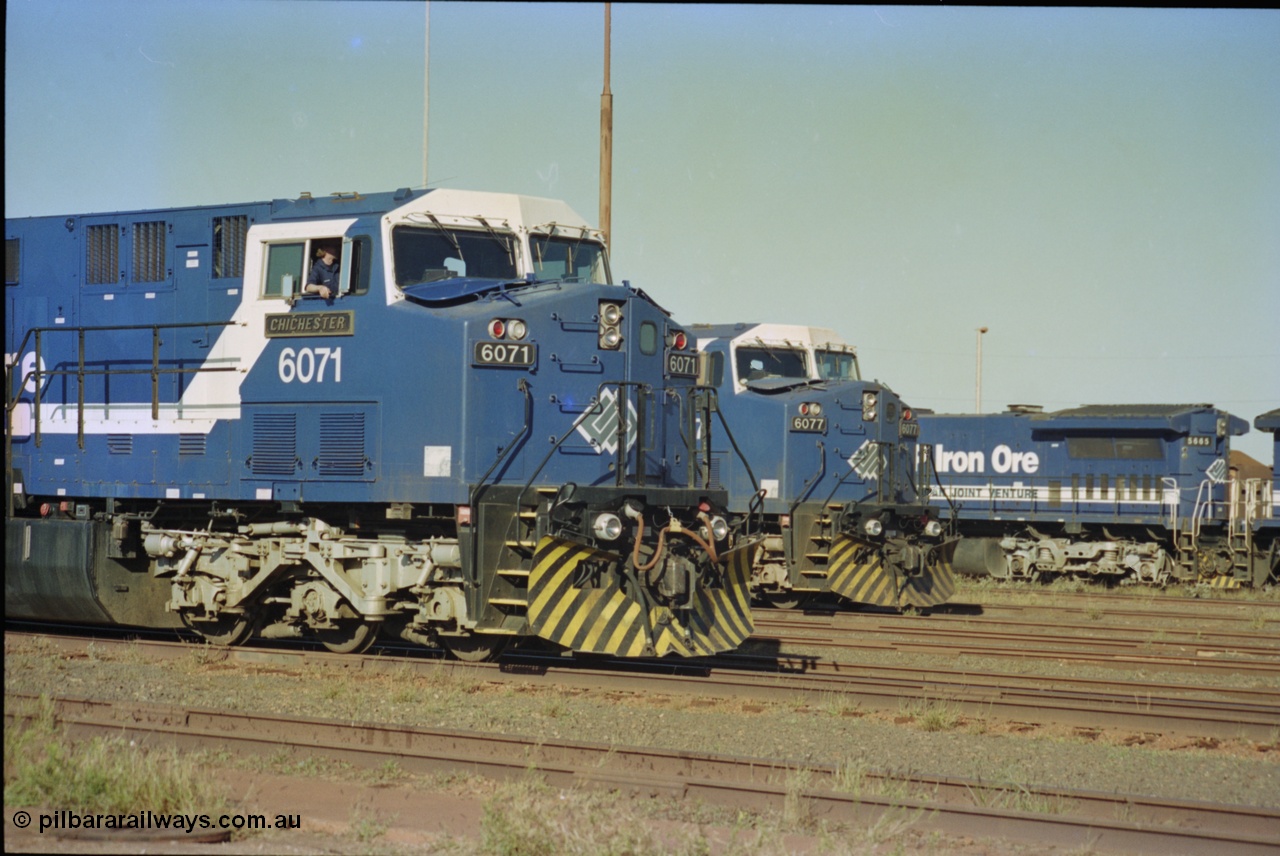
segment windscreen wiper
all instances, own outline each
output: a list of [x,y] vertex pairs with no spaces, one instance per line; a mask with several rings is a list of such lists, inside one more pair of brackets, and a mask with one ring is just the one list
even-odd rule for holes
[[515,264],[510,237],[504,239],[483,217],[476,215],[474,219],[480,222],[487,231],[490,236],[504,249],[509,263],[514,270]]
[[437,228],[444,234],[454,247],[460,261],[465,265],[465,259],[459,242],[454,234],[443,226],[434,214],[428,212],[426,215]]

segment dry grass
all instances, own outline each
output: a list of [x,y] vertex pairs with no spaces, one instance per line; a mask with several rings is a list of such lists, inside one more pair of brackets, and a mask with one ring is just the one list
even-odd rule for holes
[[4,799],[7,806],[47,806],[76,811],[115,814],[137,812],[141,806],[158,813],[208,813],[226,808],[226,797],[211,784],[200,755],[180,755],[174,748],[152,749],[118,738],[97,738],[72,744],[55,720],[52,704],[44,697],[31,710],[17,711],[13,725],[6,726],[4,738]]

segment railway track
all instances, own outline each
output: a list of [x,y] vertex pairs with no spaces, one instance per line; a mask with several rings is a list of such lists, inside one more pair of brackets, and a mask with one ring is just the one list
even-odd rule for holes
[[965,618],[913,617],[855,613],[757,611],[754,644],[769,643],[782,647],[848,651],[899,651],[924,654],[1050,660],[1107,667],[1116,666],[1128,669],[1148,667],[1164,670],[1247,673],[1262,676],[1280,676],[1280,636],[1273,631],[1227,632],[1172,627],[1132,627]]
[[[587,660],[531,653],[510,656],[496,664],[461,664],[422,656],[421,649],[386,646],[371,655],[351,656],[296,648],[248,647],[209,649],[181,642],[39,635],[68,656],[86,656],[90,644],[103,656],[110,648],[158,661],[189,657],[197,649],[226,663],[300,669],[305,665],[368,672],[457,670],[478,679],[494,682],[528,682],[576,689],[675,694],[794,703],[799,699],[816,706],[838,700],[845,709],[856,711],[898,711],[913,703],[936,704],[972,718],[1002,719],[1035,725],[1060,724],[1093,732],[1106,727],[1142,733],[1167,733],[1222,740],[1242,739],[1269,744],[1280,731],[1280,690],[1207,687],[1168,683],[1058,678],[934,668],[876,666],[811,658],[729,656],[688,663]],[[36,635],[10,631],[5,640],[17,643]]]
[[1256,590],[1200,588],[1198,595],[1168,595],[1157,589],[1143,589],[1120,591],[1099,584],[1094,590],[1076,592],[1038,589],[1035,584],[1015,584],[992,588],[961,578],[958,588],[958,596],[964,598],[990,600],[1011,597],[1041,597],[1067,601],[1106,602],[1131,602],[1161,607],[1165,605],[1194,605],[1198,609],[1204,607],[1280,607],[1280,601],[1269,599]]
[[[924,829],[959,835],[1011,838],[1064,847],[1086,847],[1147,853],[1220,854],[1272,854],[1280,843],[1280,812],[1266,809],[1057,788],[1030,788],[983,781],[918,776],[902,779],[868,771],[853,777],[837,766],[779,762],[763,759],[439,729],[219,711],[137,702],[114,702],[70,697],[52,700],[55,719],[74,736],[115,735],[150,744],[172,744],[187,749],[208,748],[262,756],[284,751],[301,756],[317,755],[371,768],[392,761],[411,774],[463,771],[506,779],[535,772],[555,787],[596,786],[648,795],[663,794],[750,810],[782,810],[789,801],[816,819],[865,824],[891,811]],[[33,695],[7,695],[6,722],[18,721],[38,701]],[[1004,807],[1026,799],[1051,807],[1051,814]],[[886,784],[906,782],[912,796],[882,797]]]

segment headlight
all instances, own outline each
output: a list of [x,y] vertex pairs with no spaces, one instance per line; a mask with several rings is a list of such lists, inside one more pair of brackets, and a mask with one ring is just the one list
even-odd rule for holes
[[621,345],[623,339],[620,328],[623,317],[621,305],[606,301],[600,301],[598,305],[598,344],[601,349],[617,350]]
[[710,527],[712,536],[717,542],[725,540],[729,534],[729,526],[727,522],[723,517],[715,516],[710,519]]
[[597,538],[607,541],[613,541],[621,536],[623,529],[622,520],[615,514],[606,512],[598,515],[593,524],[593,531]]
[[941,535],[943,528],[941,523],[936,520],[931,520],[926,523],[923,531],[926,536],[931,537],[936,537]]
[[880,520],[872,518],[866,521],[864,525],[864,530],[867,535],[873,537],[879,536],[883,530],[883,526]]
[[864,421],[875,421],[877,417],[877,411],[878,397],[876,393],[868,391],[863,393],[862,398],[862,417]]

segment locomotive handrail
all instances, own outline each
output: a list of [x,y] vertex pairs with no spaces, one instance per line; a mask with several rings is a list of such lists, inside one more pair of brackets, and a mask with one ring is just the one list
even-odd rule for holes
[[517,389],[525,396],[524,411],[524,422],[520,432],[509,444],[499,449],[496,458],[472,489],[469,501],[472,507],[476,506],[480,493],[489,477],[498,466],[510,453],[532,430],[532,399],[527,380],[521,377],[517,382]]
[[[826,470],[826,463],[825,444],[820,440],[816,442],[819,453],[819,469],[810,479],[806,481],[795,500],[788,509],[788,513],[794,523],[796,509],[821,480]],[[796,555],[795,544],[797,526],[788,526],[788,534],[791,542],[789,546],[791,555]]]
[[[532,397],[527,380],[521,377],[517,382],[517,389],[525,396],[524,409],[524,423],[520,432],[510,443],[500,449],[496,458],[480,479],[471,489],[469,496],[469,507],[473,509],[477,515],[471,528],[471,545],[472,555],[478,562],[480,533],[478,504],[488,478],[507,456],[532,433],[533,409]],[[517,512],[524,493],[523,489],[517,499],[516,507]]]
[[[600,414],[604,407],[602,392],[608,386],[618,386],[618,398],[622,399],[620,406],[615,402],[619,412],[619,422],[624,423],[626,418],[623,412],[626,408],[627,400],[622,397],[622,389],[626,386],[634,386],[651,389],[650,385],[632,381],[604,381],[599,384],[592,404],[583,411],[564,434],[554,441],[551,448],[525,483],[517,497],[517,507],[522,501],[524,496],[554,454],[577,429],[587,417]],[[622,454],[622,466],[615,459],[615,473],[626,466],[627,453],[624,433],[620,442],[619,450]],[[643,448],[640,426],[637,430],[637,450],[639,454]],[[638,463],[643,470],[643,461],[638,456]],[[623,484],[619,480],[618,487]]]
[[1170,477],[1161,477],[1161,506],[1168,509],[1168,521],[1167,528],[1176,534],[1179,530],[1180,495],[1174,503],[1165,503],[1164,494],[1168,491],[1178,491],[1178,484],[1176,480]]
[[[77,442],[80,449],[84,449],[84,377],[91,376],[148,374],[152,377],[151,419],[159,420],[159,376],[163,374],[195,374],[205,372],[237,371],[235,366],[211,366],[167,368],[160,366],[160,330],[203,328],[236,324],[233,320],[132,325],[32,327],[27,330],[16,351],[14,362],[6,368],[6,415],[9,419],[20,402],[27,383],[34,380],[32,408],[34,421],[33,432],[37,448],[42,445],[41,417],[41,393],[44,377],[77,376]],[[151,368],[137,369],[85,369],[85,334],[91,332],[117,332],[131,330],[150,330],[152,334]],[[75,332],[78,336],[76,369],[42,369],[43,333]],[[34,367],[24,375],[19,375],[20,381],[15,392],[13,381],[16,370],[20,371],[20,356],[34,335]],[[7,449],[12,441],[12,426],[6,432]]]
[[932,466],[933,444],[920,444],[917,448],[922,461],[932,475],[934,483],[938,486],[940,493],[950,509],[950,524],[953,531],[957,525],[958,513],[954,501],[942,485],[936,468]]
[[825,474],[826,467],[825,446],[823,442],[819,440],[816,444],[819,451],[819,469],[810,479],[806,481],[796,499],[789,508],[789,514],[794,515],[795,510],[813,489]]
[[[690,398],[697,396],[706,402],[704,409],[706,413],[704,421],[708,429],[703,432],[708,472],[703,485],[709,487],[711,450],[710,427],[710,412],[716,414],[733,450],[743,464],[754,491],[759,492],[759,484],[745,456],[738,445],[718,404],[718,391],[714,386],[696,385],[690,388]],[[694,450],[690,448],[689,460],[691,469],[694,465]],[[686,437],[686,444],[691,446],[691,441],[696,441],[696,437],[692,438]]]

